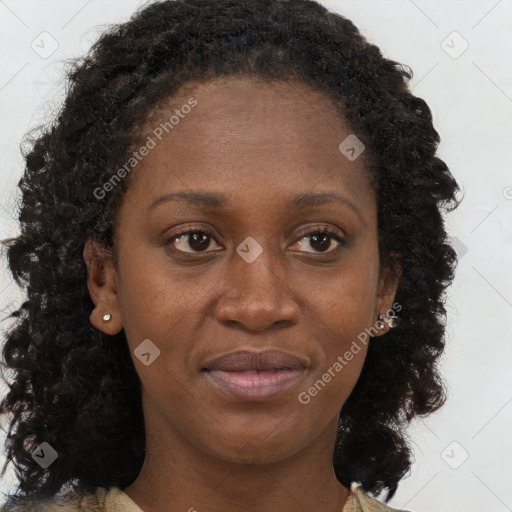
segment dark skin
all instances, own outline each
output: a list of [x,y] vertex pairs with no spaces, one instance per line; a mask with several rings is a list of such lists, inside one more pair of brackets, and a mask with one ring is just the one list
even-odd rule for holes
[[[329,98],[299,82],[263,84],[248,78],[230,78],[199,85],[178,96],[151,121],[147,134],[193,96],[199,104],[136,167],[121,207],[116,228],[117,264],[89,240],[83,254],[89,269],[88,289],[96,306],[89,321],[110,336],[124,330],[142,386],[147,455],[142,470],[134,482],[124,490],[145,512],[163,512],[194,509],[204,512],[254,512],[341,511],[350,492],[337,481],[331,464],[341,408],[358,380],[366,353],[366,345],[306,406],[296,398],[301,391],[307,391],[366,328],[392,307],[400,273],[384,267],[379,274],[376,197],[368,183],[368,172],[361,157],[350,162],[337,147],[351,132]],[[305,358],[311,363],[302,380],[276,398],[258,402],[233,401],[220,392],[201,371],[206,360],[238,349],[261,350],[274,347]],[[167,201],[147,210],[158,197],[181,190],[225,194],[229,204],[219,207],[195,205],[184,200]],[[288,203],[295,194],[336,192],[355,206],[334,200],[293,210]],[[160,356],[147,367],[133,353],[144,339],[149,339],[160,349]],[[251,264],[244,260],[235,250],[250,235],[264,250]],[[317,228],[328,228],[347,242],[344,248],[332,237],[322,243],[307,235]],[[199,235],[200,244],[187,234],[168,243],[179,227],[212,234]],[[113,315],[109,322],[101,320],[105,313]],[[389,328],[386,324],[378,334],[385,334]]]

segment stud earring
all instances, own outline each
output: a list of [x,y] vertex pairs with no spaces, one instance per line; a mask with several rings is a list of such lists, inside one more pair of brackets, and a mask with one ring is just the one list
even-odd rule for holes
[[111,315],[109,314],[105,314],[102,319],[103,319],[104,322],[108,322],[111,318]]

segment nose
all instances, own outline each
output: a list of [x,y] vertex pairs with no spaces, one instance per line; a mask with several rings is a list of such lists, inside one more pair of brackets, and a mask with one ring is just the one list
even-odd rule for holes
[[226,291],[220,297],[216,304],[215,313],[216,319],[224,323],[235,324],[251,331],[261,331],[274,327],[282,327],[294,325],[299,321],[300,313],[300,306],[294,296],[293,288],[287,280],[289,276],[282,265],[278,265],[271,257],[270,252],[264,250],[257,259],[249,263],[235,254],[224,281]]

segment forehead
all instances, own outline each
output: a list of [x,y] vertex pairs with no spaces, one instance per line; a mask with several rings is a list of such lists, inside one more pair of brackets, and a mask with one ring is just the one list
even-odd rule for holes
[[[144,137],[151,137],[157,144],[136,168],[133,186],[142,185],[148,201],[158,193],[170,192],[174,189],[200,189],[222,190],[235,196],[263,194],[273,198],[299,191],[317,191],[321,188],[333,187],[352,196],[355,201],[366,202],[373,194],[368,184],[368,174],[362,157],[351,161],[340,151],[339,146],[352,132],[333,102],[327,95],[300,82],[276,82],[268,83],[252,78],[224,78],[202,84],[186,84],[169,100],[151,114],[143,130]],[[155,135],[161,126],[168,126],[159,140]],[[181,109],[192,100],[196,103],[193,108]],[[168,121],[174,116],[172,126]]]

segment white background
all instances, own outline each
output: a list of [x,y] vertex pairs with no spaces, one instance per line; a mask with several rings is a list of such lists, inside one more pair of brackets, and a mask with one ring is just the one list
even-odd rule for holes
[[[321,3],[353,20],[370,41],[380,46],[386,56],[412,67],[414,75],[411,85],[414,94],[424,98],[432,109],[435,125],[442,139],[438,154],[447,163],[466,195],[457,211],[447,216],[447,228],[461,257],[454,285],[448,295],[447,350],[441,367],[448,386],[449,400],[439,412],[423,420],[415,420],[410,431],[416,460],[409,477],[402,481],[390,506],[420,512],[503,512],[512,510],[512,335],[512,143],[511,115],[512,111],[512,2],[508,0],[457,1],[425,0],[326,0]],[[62,60],[84,54],[106,24],[126,21],[142,0],[37,0],[0,0],[0,120],[0,239],[16,235],[15,204],[18,196],[16,185],[24,167],[18,147],[24,134],[53,113],[63,95]],[[1,261],[0,266],[0,318],[4,318],[21,298]],[[41,32],[49,32],[59,45],[50,57],[44,59],[31,48],[32,40],[41,47]],[[12,469],[0,485],[3,492],[15,489]],[[51,48],[48,38],[44,48]],[[5,459],[0,455],[0,468]]]

